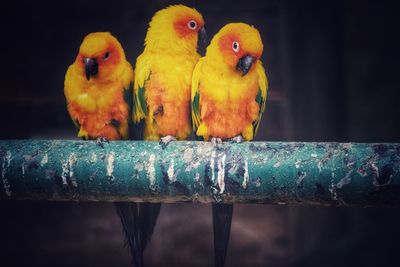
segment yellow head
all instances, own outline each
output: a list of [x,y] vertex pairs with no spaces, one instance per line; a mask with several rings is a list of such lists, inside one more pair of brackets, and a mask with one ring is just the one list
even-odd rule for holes
[[114,76],[118,74],[121,64],[126,61],[125,54],[121,45],[117,39],[108,32],[95,32],[87,35],[84,39],[80,47],[78,55],[75,62],[83,75],[85,76],[87,80],[111,80]]
[[145,50],[166,53],[171,53],[175,54],[180,53],[195,53],[197,48],[205,42],[206,35],[204,27],[204,20],[201,14],[194,9],[183,5],[172,5],[155,13],[151,20],[145,40]]
[[207,49],[206,57],[215,57],[216,62],[223,62],[227,68],[243,76],[254,69],[254,66],[261,56],[263,51],[263,46],[259,31],[252,26],[244,23],[231,23],[224,26],[213,38]]

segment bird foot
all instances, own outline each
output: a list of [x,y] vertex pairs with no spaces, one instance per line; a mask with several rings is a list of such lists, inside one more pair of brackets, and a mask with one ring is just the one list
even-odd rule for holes
[[237,135],[239,136],[236,136],[232,138],[229,139],[229,142],[232,143],[243,143],[245,141],[242,135]]
[[221,144],[222,144],[222,139],[220,138],[212,137],[211,140],[211,142],[213,145],[215,147]]
[[162,149],[165,149],[168,145],[170,142],[178,140],[173,136],[169,135],[162,137],[161,138],[159,142],[160,146],[161,144]]
[[101,146],[99,147],[104,148],[104,144],[107,143],[109,143],[109,141],[106,137],[102,136],[100,138],[99,136],[96,140],[96,145]]

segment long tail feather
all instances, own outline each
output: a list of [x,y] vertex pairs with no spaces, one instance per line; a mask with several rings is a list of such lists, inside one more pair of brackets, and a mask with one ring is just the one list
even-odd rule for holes
[[131,252],[133,264],[137,267],[143,267],[143,253],[142,240],[140,228],[139,217],[139,208],[136,203],[122,202],[116,202],[115,204],[117,212],[121,220],[126,240]]
[[233,204],[212,204],[213,216],[214,241],[214,249],[215,267],[223,267],[225,262],[230,235],[231,224],[233,211]]
[[147,244],[151,239],[160,210],[161,204],[159,203],[140,203],[120,202],[116,202],[115,204],[117,212],[121,220],[127,244],[128,244],[130,249],[134,266],[139,267],[143,267],[143,252]]
[[139,206],[139,212],[141,224],[142,242],[142,247],[144,250],[148,242],[150,242],[153,233],[161,207],[161,203],[140,203]]

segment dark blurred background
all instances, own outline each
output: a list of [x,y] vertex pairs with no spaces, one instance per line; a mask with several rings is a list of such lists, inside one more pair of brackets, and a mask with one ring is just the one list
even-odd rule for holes
[[[400,142],[400,76],[399,7],[393,3],[382,1],[294,1],[282,0],[228,1],[180,1],[202,12],[210,37],[228,22],[242,21],[253,25],[260,30],[264,43],[263,61],[267,71],[270,86],[266,113],[257,140],[281,141],[396,142]],[[129,61],[133,63],[141,52],[148,22],[155,11],[175,2],[158,0],[146,1],[81,1],[71,0],[67,1],[2,1],[1,14],[0,112],[2,121],[0,139],[31,138],[74,138],[75,132],[67,113],[63,91],[64,76],[67,68],[74,60],[81,41],[87,33],[95,31],[110,31],[121,41]],[[400,209],[268,206],[270,205],[236,205],[226,266],[400,266],[397,253],[400,240]],[[68,203],[13,201],[1,201],[0,206],[0,266],[130,266],[130,254],[124,246],[121,225],[111,203]],[[163,206],[152,241],[145,254],[147,266],[211,266],[213,262],[211,209],[209,205],[191,204],[170,204]]]

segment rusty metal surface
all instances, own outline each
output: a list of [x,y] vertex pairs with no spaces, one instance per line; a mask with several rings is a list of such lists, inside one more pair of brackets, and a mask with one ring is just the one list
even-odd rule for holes
[[105,143],[101,147],[93,141],[45,140],[0,140],[0,157],[1,177],[0,199],[25,199],[113,201],[206,202],[345,205],[374,206],[379,205],[400,206],[400,144],[318,143],[247,142],[240,144],[225,143],[215,146],[208,142],[173,142],[164,150],[157,142],[131,141],[120,141]]

